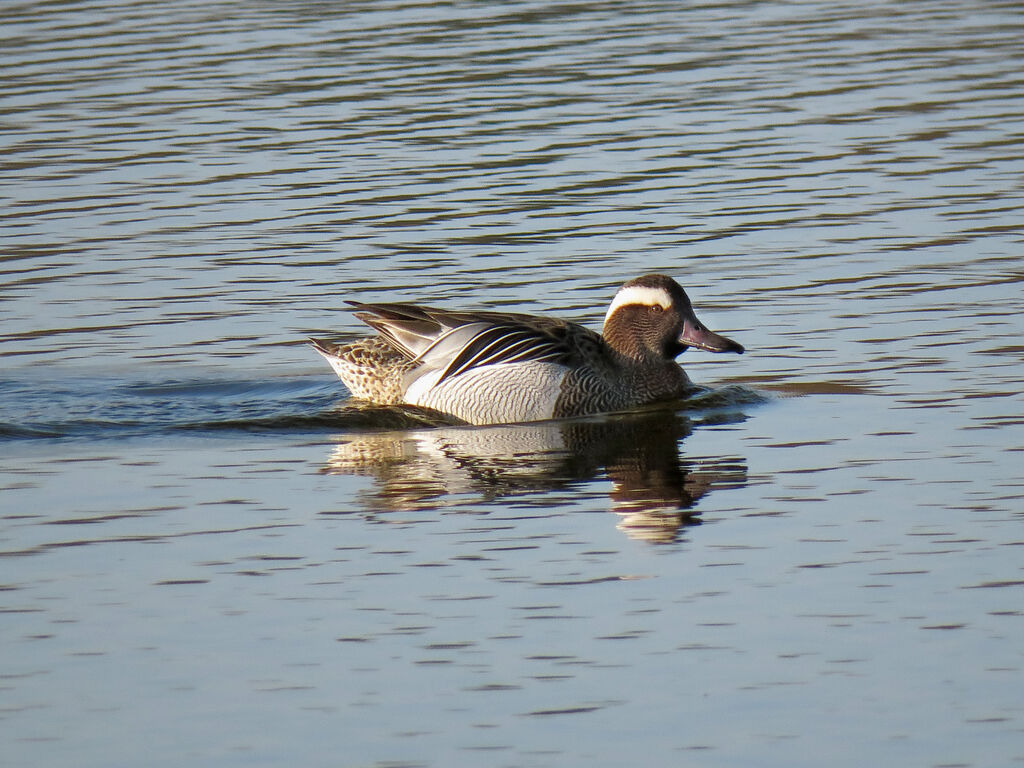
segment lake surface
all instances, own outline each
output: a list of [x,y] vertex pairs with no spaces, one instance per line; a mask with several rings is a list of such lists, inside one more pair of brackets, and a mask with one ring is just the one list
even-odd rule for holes
[[[1024,16],[1016,3],[727,3],[109,2],[3,4],[0,316],[0,735],[6,766],[626,766],[1000,766],[1024,763],[1024,291]],[[748,347],[743,357],[685,353],[680,362],[708,391],[687,402],[595,419],[473,429],[439,425],[412,412],[358,408],[304,337],[365,333],[343,304],[347,297],[555,314],[597,327],[618,284],[646,272],[668,272],[687,288],[702,321]]]

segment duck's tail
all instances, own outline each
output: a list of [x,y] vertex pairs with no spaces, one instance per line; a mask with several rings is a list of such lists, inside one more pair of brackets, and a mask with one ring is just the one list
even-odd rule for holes
[[325,340],[309,338],[309,343],[329,364],[354,397],[383,405],[400,404],[404,402],[404,377],[413,365],[407,359],[381,338],[375,337],[340,345]]

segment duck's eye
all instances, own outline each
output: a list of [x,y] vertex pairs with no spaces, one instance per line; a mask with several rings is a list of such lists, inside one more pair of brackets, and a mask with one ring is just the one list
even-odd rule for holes
[[651,311],[655,313],[661,313],[664,309],[663,305],[658,304],[654,304],[650,306]]

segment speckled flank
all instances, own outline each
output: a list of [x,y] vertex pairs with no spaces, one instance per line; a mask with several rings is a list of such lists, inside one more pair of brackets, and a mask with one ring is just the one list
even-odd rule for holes
[[445,380],[439,385],[429,389],[416,399],[407,402],[445,412],[471,424],[488,424],[549,419],[555,415],[555,405],[561,394],[561,385],[568,371],[565,366],[554,363],[532,361],[521,363],[482,366]]
[[379,337],[372,337],[349,344],[335,346],[323,344],[315,348],[325,358],[354,397],[385,405],[400,404],[404,402],[404,376],[413,366],[407,359]]

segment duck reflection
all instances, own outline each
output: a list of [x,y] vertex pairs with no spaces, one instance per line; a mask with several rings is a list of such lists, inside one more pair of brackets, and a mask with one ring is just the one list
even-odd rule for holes
[[484,427],[442,427],[412,431],[361,434],[338,439],[323,472],[370,475],[376,479],[376,486],[361,496],[360,502],[370,513],[435,509],[579,486],[605,475],[611,482],[611,509],[620,517],[618,527],[632,537],[657,542],[675,541],[685,527],[700,523],[693,505],[713,489],[743,486],[747,477],[745,461],[739,458],[680,459],[679,444],[693,429],[693,421],[681,414],[662,410],[582,419]]

